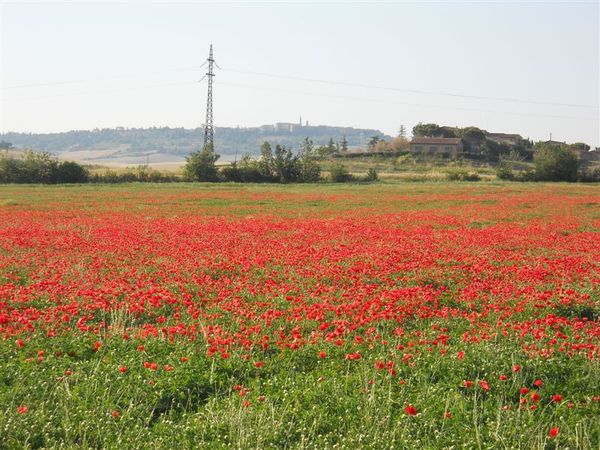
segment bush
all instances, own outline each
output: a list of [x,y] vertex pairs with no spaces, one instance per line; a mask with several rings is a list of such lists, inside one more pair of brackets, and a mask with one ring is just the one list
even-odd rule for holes
[[544,143],[537,146],[534,156],[536,179],[542,181],[568,181],[572,182],[577,180],[577,175],[579,167],[579,161],[577,155],[565,146],[557,145],[553,145]]
[[497,168],[496,172],[496,176],[500,179],[505,180],[512,180],[516,177],[515,176],[511,167],[507,164],[502,164]]
[[524,182],[528,182],[535,181],[537,180],[536,175],[536,173],[533,169],[529,168],[525,169],[527,170],[522,171],[516,175],[514,179],[517,181]]
[[589,183],[600,182],[600,168],[597,168],[592,170],[593,169],[582,170],[578,175],[578,181],[580,182]]
[[215,164],[219,157],[209,145],[200,151],[193,153],[188,157],[186,157],[186,164],[184,169],[185,177],[191,181],[210,182],[218,181],[218,171]]
[[74,162],[68,161],[64,161],[56,166],[56,183],[84,183],[88,182],[89,178],[89,173],[85,168],[78,164]]
[[379,180],[378,174],[376,170],[373,168],[369,168],[365,177],[365,181],[370,182],[374,182]]
[[331,182],[347,182],[352,180],[353,178],[344,165],[339,163],[332,166],[330,170],[330,174],[329,174]]
[[94,183],[104,183],[111,184],[133,182],[151,182],[155,183],[162,182],[174,182],[183,181],[178,176],[165,174],[155,170],[149,170],[147,166],[140,166],[134,170],[130,168],[125,169],[125,171],[118,173],[109,169],[105,170],[104,173],[97,173],[89,176],[88,181]]
[[74,162],[67,161],[59,163],[57,159],[48,153],[41,153],[29,151],[24,154],[22,159],[10,157],[0,157],[0,183],[43,183],[47,184],[62,183],[84,183],[88,181],[88,174],[86,169],[80,165]]
[[449,181],[480,181],[481,177],[475,172],[472,173],[462,169],[456,169],[458,170],[453,170],[446,173],[446,179]]

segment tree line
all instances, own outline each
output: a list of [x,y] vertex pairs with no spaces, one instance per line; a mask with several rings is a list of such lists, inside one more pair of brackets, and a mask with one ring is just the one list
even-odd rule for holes
[[534,167],[518,172],[514,170],[514,161],[507,159],[501,159],[496,172],[497,177],[501,179],[517,181],[547,181],[588,182],[600,182],[600,168],[587,168],[581,167],[579,158],[572,149],[571,146],[542,142],[538,142],[533,147],[533,157]]
[[[184,169],[184,175],[187,180],[209,182],[217,182],[290,183],[310,183],[317,182],[322,179],[319,161],[335,154],[347,151],[347,142],[344,137],[338,144],[331,139],[327,145],[316,146],[310,138],[306,137],[303,142],[301,148],[296,152],[282,144],[276,144],[274,148],[267,140],[261,145],[259,158],[254,158],[246,153],[241,159],[221,168],[215,165],[220,156],[215,153],[212,147],[207,147],[187,157]],[[357,180],[346,169],[343,164],[335,164],[331,169],[329,179],[334,182],[343,182]],[[377,177],[376,171],[370,170],[363,181],[374,181]]]
[[0,157],[0,183],[41,183],[48,184],[71,183],[85,183],[89,181],[89,173],[84,167],[75,162],[69,161],[64,161],[60,162],[54,157],[47,153],[41,152],[25,151],[22,158],[4,156]]
[[[300,149],[296,152],[282,144],[274,145],[265,141],[261,146],[259,158],[254,158],[248,154],[227,166],[217,167],[218,156],[211,147],[193,153],[186,158],[183,176],[162,173],[145,166],[117,171],[108,169],[101,173],[90,173],[86,167],[71,161],[60,161],[49,153],[28,151],[24,152],[21,158],[0,154],[0,183],[42,183],[46,184],[75,183],[169,182],[186,181],[257,183],[311,183],[323,180],[320,161],[331,156],[340,156],[344,154],[344,141],[337,143],[332,140],[326,145],[315,146],[311,139],[305,138]],[[540,142],[532,146],[533,167],[522,170],[515,169],[520,160],[501,156],[496,174],[499,179],[519,181],[537,181],[600,182],[600,168],[581,168],[579,159],[570,146]],[[358,178],[349,173],[345,166],[338,162],[331,166],[327,180],[334,182],[363,181],[376,181],[379,175],[371,168],[364,177]],[[477,181],[468,176],[452,174],[458,181]],[[11,147],[2,143],[6,150]]]
[[[143,165],[133,169],[128,168],[122,171],[106,170],[102,173],[92,173],[85,167],[73,161],[61,161],[47,152],[25,151],[20,158],[9,155],[0,155],[0,183],[39,183],[48,184],[73,183],[171,182],[183,181],[261,183],[310,183],[320,181],[322,177],[319,161],[345,148],[347,144],[344,138],[339,144],[332,140],[326,145],[316,146],[308,136],[304,140],[300,150],[296,152],[282,144],[273,145],[265,141],[261,146],[259,159],[246,154],[239,160],[221,168],[215,165],[219,157],[210,146],[187,156],[182,176],[164,174]],[[377,173],[371,169],[364,179],[358,179],[350,174],[343,164],[335,164],[330,171],[330,180],[336,182],[359,181],[373,181],[377,179]]]

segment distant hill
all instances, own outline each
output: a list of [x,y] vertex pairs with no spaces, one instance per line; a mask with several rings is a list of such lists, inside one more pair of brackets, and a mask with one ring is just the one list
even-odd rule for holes
[[[162,127],[140,129],[132,128],[97,129],[89,131],[75,131],[42,134],[9,132],[0,134],[0,139],[11,143],[16,147],[48,152],[64,158],[91,164],[137,165],[146,163],[157,164],[182,163],[187,155],[199,149],[203,142],[204,132],[202,128],[189,129]],[[245,153],[258,155],[261,143],[266,140],[274,144],[282,144],[297,149],[305,137],[312,139],[316,145],[324,145],[331,139],[339,143],[345,135],[349,147],[365,147],[372,136],[376,136],[386,139],[392,138],[378,130],[328,126],[302,126],[290,123],[279,123],[260,127],[242,128],[215,127],[215,148],[225,162]]]

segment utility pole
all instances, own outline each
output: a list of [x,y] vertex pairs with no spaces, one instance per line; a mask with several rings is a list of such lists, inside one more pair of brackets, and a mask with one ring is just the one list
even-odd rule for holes
[[206,117],[204,139],[204,149],[209,149],[214,152],[214,140],[213,117],[213,108],[212,87],[214,74],[213,69],[214,60],[213,57],[213,49],[211,43],[210,48],[209,56],[207,60],[208,64],[208,72],[205,74],[208,79],[208,87],[207,102]]

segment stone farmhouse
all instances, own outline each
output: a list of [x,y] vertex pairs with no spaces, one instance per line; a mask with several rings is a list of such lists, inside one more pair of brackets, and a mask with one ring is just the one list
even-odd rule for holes
[[449,156],[454,156],[463,151],[462,139],[458,138],[428,137],[414,137],[410,143],[410,151],[416,154]]

